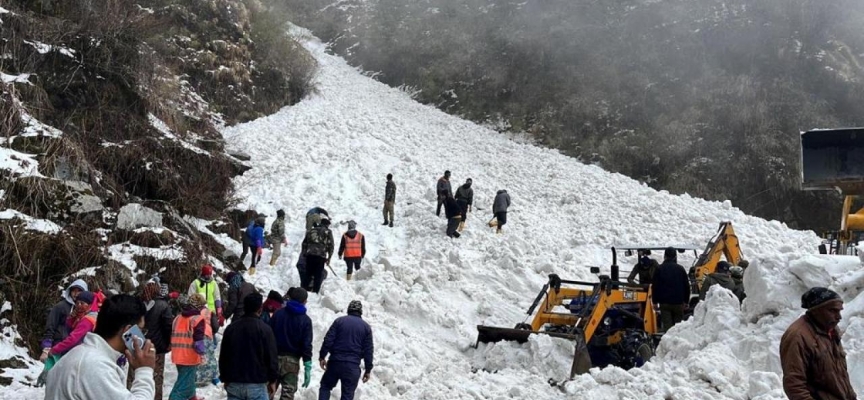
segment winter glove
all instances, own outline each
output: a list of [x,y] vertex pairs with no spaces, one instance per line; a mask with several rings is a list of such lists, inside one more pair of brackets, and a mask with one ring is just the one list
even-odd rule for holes
[[311,378],[312,362],[311,360],[307,361],[304,361],[304,375],[303,388],[307,388],[311,382]]
[[193,346],[195,351],[200,355],[202,355],[206,354],[206,345],[204,341],[202,340],[198,340],[200,341],[195,341]]

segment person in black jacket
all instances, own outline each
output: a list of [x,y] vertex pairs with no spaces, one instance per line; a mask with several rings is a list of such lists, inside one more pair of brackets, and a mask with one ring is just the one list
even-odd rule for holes
[[453,238],[458,238],[462,235],[457,231],[461,220],[461,209],[453,196],[451,195],[444,199],[445,215],[448,220],[446,231],[447,236]]
[[457,229],[460,233],[464,228],[467,217],[467,213],[470,212],[473,205],[473,198],[472,179],[468,178],[465,183],[458,188],[455,194],[455,198],[460,208],[461,214],[461,220]]
[[229,288],[226,296],[227,300],[223,312],[224,318],[228,319],[233,316],[235,320],[243,316],[244,312],[244,300],[246,296],[257,291],[254,285],[244,280],[243,275],[232,271],[227,274],[226,278]]
[[[150,281],[143,286],[141,293],[141,298],[146,307],[145,322],[145,338],[151,341],[156,352],[156,365],[154,369],[154,378],[156,385],[155,399],[162,399],[165,362],[165,354],[171,350],[171,340],[174,316],[171,308],[165,296],[167,290],[163,290],[163,286],[155,281]],[[130,374],[128,381],[129,388],[134,377]]]
[[219,374],[230,399],[257,400],[263,398],[271,398],[277,388],[278,374],[278,365],[276,355],[276,344],[273,332],[267,324],[260,320],[263,302],[263,297],[256,292],[247,296],[244,300],[244,316],[230,324],[224,331],[219,359]]
[[300,359],[303,358],[304,374],[303,388],[308,387],[311,381],[313,332],[311,319],[306,313],[305,305],[308,297],[307,291],[302,288],[290,288],[288,293],[289,300],[284,307],[275,313],[270,321],[270,325],[276,338],[279,364],[279,376],[282,387],[280,400],[293,400],[298,387],[298,374],[300,370]]
[[669,247],[664,251],[664,261],[658,268],[653,277],[653,303],[659,307],[662,327],[662,331],[667,331],[683,319],[683,315],[688,305],[690,296],[690,282],[686,271],[683,266],[677,263],[677,256],[675,248]]
[[[347,315],[336,319],[328,330],[320,350],[319,361],[321,367],[325,372],[320,383],[319,400],[326,400],[330,398],[330,393],[337,383],[341,381],[341,400],[353,400],[358,381],[361,379],[359,366],[362,357],[365,369],[362,378],[363,383],[368,382],[373,366],[373,357],[374,347],[371,327],[362,318],[362,305],[360,301],[354,300],[348,306]],[[329,353],[330,359],[326,359]]]

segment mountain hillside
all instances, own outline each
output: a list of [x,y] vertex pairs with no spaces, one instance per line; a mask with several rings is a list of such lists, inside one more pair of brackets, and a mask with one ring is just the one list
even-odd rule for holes
[[[330,211],[336,238],[346,229],[345,222],[354,219],[367,238],[368,257],[352,282],[344,279],[344,264],[337,259],[320,295],[311,295],[308,306],[313,321],[316,353],[328,326],[354,298],[364,301],[364,318],[372,325],[375,338],[375,367],[372,380],[358,389],[360,399],[559,399],[563,397],[599,399],[782,399],[777,349],[779,334],[800,312],[798,298],[809,285],[820,284],[836,288],[848,302],[843,325],[854,385],[861,392],[864,298],[860,294],[864,275],[858,258],[814,256],[819,239],[811,232],[793,231],[783,224],[746,215],[729,204],[673,195],[536,145],[521,137],[509,137],[411,100],[409,95],[364,76],[304,31],[296,30],[321,66],[315,82],[318,94],[272,115],[222,130],[228,150],[248,152],[250,170],[232,180],[242,209],[252,208],[273,216],[278,209],[286,210],[289,246],[275,267],[260,266],[258,274],[245,277],[263,290],[285,290],[300,283],[295,270],[306,210],[317,205]],[[750,266],[745,277],[749,297],[741,309],[730,293],[714,289],[689,322],[679,325],[665,336],[654,362],[629,372],[616,368],[596,370],[556,387],[548,382],[565,378],[574,349],[570,342],[538,336],[523,345],[504,343],[474,347],[477,324],[507,326],[523,321],[525,311],[551,272],[569,279],[593,279],[588,267],[598,266],[608,273],[609,245],[625,243],[705,243],[721,221],[733,221]],[[435,216],[434,183],[446,168],[453,172],[453,183],[474,180],[476,206],[460,239],[444,237],[444,220]],[[509,221],[499,236],[486,226],[494,193],[506,188],[513,200]],[[393,173],[397,188],[395,228],[380,225],[385,174]],[[35,369],[16,372],[11,387],[0,389],[2,398],[21,399],[38,397],[41,391],[27,387]],[[230,250],[241,247],[227,235],[211,231],[206,220],[189,221]],[[299,399],[315,399],[322,370],[314,368],[312,386],[297,393]],[[198,392],[208,399],[224,399],[224,392],[211,386]],[[167,386],[176,373],[169,364]],[[635,264],[635,259],[624,258],[621,265]],[[694,261],[691,255],[682,260],[683,265]]]

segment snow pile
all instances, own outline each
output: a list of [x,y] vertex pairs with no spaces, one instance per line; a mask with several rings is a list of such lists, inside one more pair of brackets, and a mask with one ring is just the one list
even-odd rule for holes
[[[268,215],[268,229],[278,208],[286,210],[288,245],[275,267],[266,266],[271,253],[265,250],[257,275],[246,277],[262,289],[283,291],[300,283],[295,268],[307,210],[317,205],[330,211],[336,241],[352,219],[366,236],[368,252],[362,268],[348,283],[343,263],[333,257],[333,270],[320,295],[310,295],[308,307],[314,326],[316,356],[327,328],[353,298],[364,301],[364,317],[373,327],[376,348],[373,380],[358,387],[359,399],[558,399],[564,397],[597,399],[690,398],[715,399],[783,399],[777,347],[784,328],[800,314],[800,294],[811,284],[829,285],[841,292],[848,303],[842,326],[855,389],[864,391],[862,356],[864,274],[856,258],[813,256],[819,240],[812,232],[792,231],[782,224],[748,216],[728,204],[659,192],[626,177],[579,163],[552,150],[536,147],[412,101],[407,94],[367,78],[311,39],[306,43],[321,64],[317,95],[277,114],[224,130],[230,151],[249,153],[251,170],[234,180],[241,208],[253,208]],[[556,387],[547,382],[566,378],[572,358],[573,344],[544,336],[533,336],[527,344],[501,343],[474,348],[477,324],[508,327],[525,320],[525,311],[551,272],[567,279],[591,280],[590,265],[607,269],[611,261],[608,246],[617,243],[704,243],[714,234],[719,221],[733,221],[745,255],[752,263],[745,276],[749,297],[741,310],[729,292],[714,288],[692,318],[665,335],[654,361],[637,370],[598,369]],[[470,177],[474,181],[475,206],[460,240],[444,236],[445,219],[435,216],[435,181],[447,168],[453,172],[453,189]],[[486,225],[496,190],[506,188],[514,200],[503,235],[496,235]],[[385,176],[393,172],[397,188],[395,228],[381,226]],[[298,391],[298,399],[316,399],[321,370],[315,367],[311,387]],[[211,386],[198,392],[209,399],[224,399],[224,391]],[[218,241],[239,254],[240,244],[214,234]],[[166,386],[173,382],[176,370],[166,367]],[[27,395],[0,390],[4,398]],[[620,265],[633,265],[635,257],[619,260]],[[690,254],[680,261],[687,266],[694,260]],[[188,220],[201,227],[206,221]]]

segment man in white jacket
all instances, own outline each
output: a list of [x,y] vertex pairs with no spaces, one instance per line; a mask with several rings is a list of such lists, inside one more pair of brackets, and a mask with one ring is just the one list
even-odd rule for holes
[[[143,327],[146,308],[143,302],[135,297],[121,294],[113,296],[104,302],[98,316],[95,331],[86,335],[84,341],[66,354],[60,360],[48,374],[47,380],[45,400],[153,400],[155,392],[153,370],[156,358],[155,349],[150,341],[146,340],[142,347],[137,341],[133,352],[127,350],[122,335],[134,325]],[[131,390],[126,389],[127,373],[127,363],[134,371],[134,379]]]

